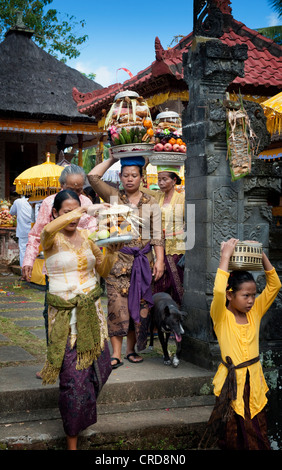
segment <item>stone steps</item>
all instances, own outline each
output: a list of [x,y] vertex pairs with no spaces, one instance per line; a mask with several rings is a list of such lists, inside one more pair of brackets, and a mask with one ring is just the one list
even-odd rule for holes
[[[165,366],[160,355],[151,351],[143,354],[144,362],[138,365],[130,363],[124,359],[124,365],[112,372],[99,397],[97,405],[98,422],[83,432],[79,439],[79,449],[119,450],[187,448],[196,448],[212,409],[214,401],[210,385],[214,373],[182,361],[177,369],[170,366]],[[42,449],[65,449],[66,440],[58,407],[58,384],[51,386],[42,386],[42,382],[36,378],[36,374],[43,366],[31,352],[26,350],[24,344],[13,341],[4,335],[0,335],[0,449],[25,449],[29,450]],[[42,317],[44,293],[42,293],[42,302],[35,302],[30,298],[29,289],[18,291],[14,289],[15,279],[12,277],[0,297],[0,316],[35,335],[39,339],[45,340],[44,322]],[[125,343],[122,350],[125,355]],[[106,307],[106,299],[102,299]]]
[[[212,374],[191,364],[182,362],[177,370],[163,365],[161,358],[146,358],[143,364],[123,366],[112,373],[99,397],[97,406],[98,422],[81,433],[79,440],[79,449],[145,449],[162,444],[168,448],[180,445],[180,448],[196,448],[214,404],[214,398],[211,394],[203,395],[202,390],[209,386]],[[0,448],[15,449],[65,449],[65,436],[57,404],[58,386],[43,387],[40,381],[35,378],[36,366],[13,368],[9,371],[4,369],[0,370],[0,380],[5,379],[5,391],[0,383]],[[25,380],[20,379],[24,373]]]

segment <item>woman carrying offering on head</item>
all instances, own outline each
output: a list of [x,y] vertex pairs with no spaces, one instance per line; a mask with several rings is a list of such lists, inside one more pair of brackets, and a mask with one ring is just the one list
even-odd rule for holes
[[184,192],[178,192],[175,187],[181,184],[181,180],[179,176],[180,167],[167,165],[165,166],[157,166],[159,190],[151,190],[146,188],[142,188],[145,193],[153,195],[158,202],[160,206],[162,214],[162,227],[165,239],[165,270],[164,274],[158,281],[154,283],[153,289],[154,293],[161,292],[168,292],[180,307],[183,295],[183,280],[184,272],[183,265],[180,261],[185,253],[184,240],[184,208],[185,196]]
[[[112,367],[116,368],[122,365],[121,352],[123,337],[127,336],[126,357],[132,363],[139,363],[144,360],[135,350],[135,344],[139,353],[146,348],[149,320],[149,312],[152,305],[152,292],[151,287],[152,275],[156,281],[164,274],[164,242],[161,229],[161,215],[159,206],[154,198],[146,194],[139,188],[142,176],[142,167],[146,161],[142,157],[128,158],[121,158],[121,172],[120,177],[123,189],[119,191],[100,179],[116,160],[111,155],[110,158],[95,166],[88,175],[88,180],[95,191],[105,202],[129,205],[143,221],[143,226],[138,227],[138,234],[119,251],[117,261],[113,267],[106,281],[108,300],[108,328],[113,350],[112,357]],[[155,260],[153,256],[152,246],[154,248]]]

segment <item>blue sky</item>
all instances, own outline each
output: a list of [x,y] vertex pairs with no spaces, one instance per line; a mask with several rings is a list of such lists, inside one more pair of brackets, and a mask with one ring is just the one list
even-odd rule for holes
[[[69,60],[66,64],[84,73],[96,73],[96,81],[103,86],[107,86],[118,81],[122,83],[129,78],[126,72],[117,70],[122,67],[129,69],[133,75],[150,65],[155,59],[154,41],[156,36],[159,37],[164,48],[168,47],[175,36],[188,34],[192,31],[193,23],[193,0],[177,0],[170,6],[168,2],[156,0],[149,2],[121,0],[116,1],[110,0],[54,0],[48,8],[55,8],[62,14],[67,13],[75,16],[77,20],[85,20],[86,27],[76,32],[80,34],[88,34],[89,38],[85,44],[80,47],[81,54],[77,59]],[[233,17],[252,29],[282,24],[282,19],[278,20],[277,16],[267,0],[233,0],[231,5]]]

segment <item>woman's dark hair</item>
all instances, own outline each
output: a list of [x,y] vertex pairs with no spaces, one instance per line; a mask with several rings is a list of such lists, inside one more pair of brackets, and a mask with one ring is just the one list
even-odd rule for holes
[[92,202],[99,203],[100,201],[99,197],[96,193],[91,186],[88,186],[84,188],[83,191],[86,196],[91,198]]
[[[232,271],[229,276],[228,282],[226,290],[235,293],[239,290],[241,285],[246,282],[254,282],[255,284],[255,280],[253,276],[250,272],[246,271]],[[228,305],[228,300],[227,303]]]
[[169,175],[171,179],[175,179],[176,177],[176,185],[180,185],[181,183],[181,178],[174,172],[169,172]]
[[65,189],[67,190],[62,190],[57,193],[54,200],[53,207],[58,213],[64,201],[68,199],[72,199],[76,200],[81,206],[81,203],[79,197],[76,192],[69,189]]

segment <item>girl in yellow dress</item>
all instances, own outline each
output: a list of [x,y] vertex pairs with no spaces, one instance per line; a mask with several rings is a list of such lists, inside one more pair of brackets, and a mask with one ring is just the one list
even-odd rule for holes
[[[214,284],[214,295],[211,307],[211,316],[220,348],[222,360],[213,381],[216,404],[210,419],[209,424],[213,430],[220,429],[219,440],[219,446],[225,449],[252,450],[266,450],[270,448],[267,436],[267,431],[265,415],[265,406],[267,402],[266,393],[268,389],[259,358],[259,330],[261,320],[275,299],[281,287],[281,283],[274,268],[263,252],[262,259],[266,277],[266,286],[260,295],[256,297],[256,283],[251,273],[244,271],[234,271],[229,274],[228,269],[229,260],[238,241],[237,239],[232,238],[226,242],[222,243],[221,257]],[[220,428],[216,425],[220,424]]]

